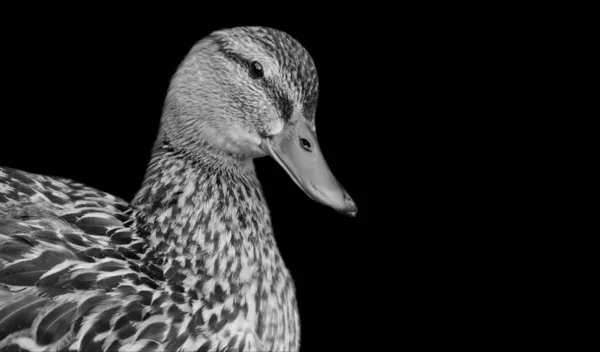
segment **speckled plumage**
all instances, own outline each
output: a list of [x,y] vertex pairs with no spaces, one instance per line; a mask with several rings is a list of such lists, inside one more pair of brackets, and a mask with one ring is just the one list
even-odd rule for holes
[[[196,44],[174,75],[166,100],[160,130],[142,187],[130,204],[116,197],[63,178],[44,176],[0,167],[0,351],[293,351],[299,349],[300,325],[293,281],[281,258],[273,235],[269,213],[250,158],[264,155],[259,143],[298,124],[298,114],[306,115],[307,133],[314,134],[314,115],[318,86],[315,69],[309,55],[294,39],[279,31],[254,27],[218,31]],[[251,60],[261,60],[266,76],[260,80],[248,78],[246,71]],[[320,198],[334,194],[327,190]]]

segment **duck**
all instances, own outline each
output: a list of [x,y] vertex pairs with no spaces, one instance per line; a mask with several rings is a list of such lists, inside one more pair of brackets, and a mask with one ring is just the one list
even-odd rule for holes
[[329,169],[317,141],[315,119],[319,85],[314,60],[300,43],[284,31],[263,27],[237,27],[214,31],[193,45],[172,77],[164,103],[160,125],[142,185],[131,202],[66,178],[37,174],[0,166],[0,351],[298,351],[300,347],[300,320],[294,282],[281,256],[274,237],[270,213],[252,160],[270,155],[310,198],[348,216],[357,216],[357,206]]

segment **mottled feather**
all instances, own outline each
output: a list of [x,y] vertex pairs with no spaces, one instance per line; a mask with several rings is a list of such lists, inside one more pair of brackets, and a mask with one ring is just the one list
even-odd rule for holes
[[[198,53],[211,43],[222,68],[239,71],[237,57],[248,61],[253,53],[271,61],[262,63],[279,70],[281,75],[259,84],[247,79],[204,87],[209,101],[196,106],[231,121],[255,128],[262,137],[275,125],[273,120],[258,121],[252,113],[267,108],[254,105],[264,98],[284,121],[297,105],[312,119],[318,90],[318,83],[312,59],[300,45],[285,33],[265,28],[239,28],[215,33],[194,47],[175,75],[169,91],[159,137],[142,187],[131,204],[109,194],[70,180],[0,167],[0,351],[207,351],[298,350],[300,328],[293,282],[281,258],[273,236],[269,212],[253,167],[232,157],[237,147],[220,136],[192,132],[190,123],[205,128],[194,115],[182,115],[193,110],[186,100],[189,89],[196,89],[193,73]],[[265,91],[252,96],[235,95],[236,84]],[[221,151],[214,151],[215,141],[223,142]]]

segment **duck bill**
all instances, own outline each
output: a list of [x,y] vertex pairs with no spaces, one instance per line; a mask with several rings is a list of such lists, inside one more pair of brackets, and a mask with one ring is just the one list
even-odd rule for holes
[[263,140],[262,149],[276,160],[287,172],[299,187],[311,198],[316,201],[331,207],[344,214],[351,216],[355,216],[357,212],[357,207],[349,195],[336,179],[327,165],[319,147],[315,133],[311,129],[311,124],[301,115],[295,115],[281,132],[267,139]]

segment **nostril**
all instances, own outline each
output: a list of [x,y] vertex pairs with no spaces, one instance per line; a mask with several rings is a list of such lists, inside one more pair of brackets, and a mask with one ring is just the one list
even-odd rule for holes
[[355,206],[355,204],[351,197],[347,194],[344,194],[344,198],[346,202],[347,203],[352,206]]
[[304,149],[309,152],[311,152],[311,144],[308,140],[304,138],[300,138],[300,144],[302,147]]

